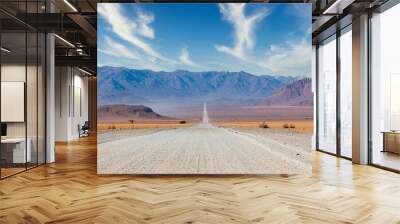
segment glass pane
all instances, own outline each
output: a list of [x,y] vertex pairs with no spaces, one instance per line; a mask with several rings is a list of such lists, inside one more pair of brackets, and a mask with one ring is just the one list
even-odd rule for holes
[[318,51],[318,90],[319,94],[318,101],[318,111],[319,115],[318,122],[318,149],[332,153],[336,153],[336,41],[334,36],[331,40],[319,46]]
[[[37,100],[38,96],[37,92],[38,68],[37,66],[38,62],[38,36],[36,31],[28,29],[27,32],[27,76],[26,85],[27,90],[26,97],[27,97],[26,101],[27,107],[26,106],[27,120],[27,149],[29,153],[30,158],[28,160],[27,167],[29,168],[33,167],[37,165],[38,150],[37,143],[38,122],[37,115]],[[38,5],[36,1],[31,2],[27,2],[26,13],[38,13]],[[33,17],[31,20],[37,19],[37,17]],[[30,21],[36,23],[37,21]]]
[[371,114],[372,118],[372,162],[378,165],[398,170],[400,170],[400,120],[399,101],[398,97],[400,94],[400,65],[398,55],[400,51],[400,34],[398,31],[398,21],[400,21],[400,5],[396,5],[390,9],[380,14],[375,15],[372,19],[372,52],[372,78],[371,82],[372,88],[372,110]]
[[341,155],[347,157],[352,158],[352,33],[350,29],[349,31],[340,36],[340,70],[341,68],[340,76],[340,109],[341,131]]
[[25,170],[26,161],[30,159],[30,151],[26,151],[26,135],[25,102],[26,80],[26,34],[21,32],[22,33],[1,33],[1,42],[2,48],[7,50],[1,50],[2,57],[1,58],[1,117],[2,127],[1,152],[2,177],[8,176]]
[[[2,178],[35,166],[39,163],[44,163],[45,159],[45,102],[45,78],[44,74],[45,56],[45,35],[30,29],[22,22],[15,20],[0,12],[1,47],[2,47],[1,53],[2,57],[0,61],[1,69],[1,89],[2,96],[1,100],[2,142],[0,146],[0,165]],[[0,6],[10,12],[15,14],[30,13],[41,13],[45,12],[45,0],[34,1],[1,1]]]
[[27,54],[27,80],[26,84],[27,88],[27,97],[26,101],[27,105],[27,141],[28,145],[27,150],[31,152],[27,154],[30,156],[27,163],[28,168],[33,167],[37,165],[37,160],[38,156],[37,152],[38,148],[37,137],[38,128],[37,109],[37,100],[38,96],[37,91],[38,69],[37,65],[38,61],[38,48],[37,50],[38,42],[38,36],[36,32],[28,32],[27,35]]

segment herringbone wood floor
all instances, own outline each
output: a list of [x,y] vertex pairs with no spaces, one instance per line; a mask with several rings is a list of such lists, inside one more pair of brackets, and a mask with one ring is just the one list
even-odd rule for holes
[[348,161],[320,153],[314,153],[314,168],[312,177],[290,176],[159,176],[97,176],[96,171],[96,143],[94,138],[89,138],[82,141],[57,145],[57,163],[40,167],[10,178],[0,181],[0,223],[179,223],[375,223],[400,223],[400,175],[381,170],[373,167],[353,165]]

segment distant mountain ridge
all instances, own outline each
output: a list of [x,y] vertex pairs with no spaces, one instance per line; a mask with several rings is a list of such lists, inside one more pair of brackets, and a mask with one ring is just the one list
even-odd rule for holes
[[263,99],[271,94],[278,89],[298,79],[297,77],[281,76],[269,76],[271,75],[259,76],[254,75],[242,71],[238,72],[211,71],[205,72],[194,72],[179,70],[171,72],[144,70],[138,70],[119,67],[98,67],[99,105],[112,104],[146,104],[150,102],[188,102],[195,101],[202,102],[207,101],[226,102],[230,100],[246,100]]
[[141,105],[128,105],[118,104],[116,105],[103,105],[98,107],[98,119],[103,122],[107,121],[110,122],[126,122],[129,120],[158,120],[171,119],[161,115],[155,112],[149,107]]
[[313,95],[311,89],[311,78],[305,78],[303,79],[297,80],[289,84],[282,87],[274,92],[274,93],[258,103],[258,105],[271,106],[313,106]]

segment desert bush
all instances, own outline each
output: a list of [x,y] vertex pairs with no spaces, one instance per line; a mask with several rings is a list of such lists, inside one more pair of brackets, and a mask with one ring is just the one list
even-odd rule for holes
[[184,120],[182,120],[178,122],[180,123],[178,124],[184,124],[188,123]]
[[135,120],[131,119],[127,121],[132,125],[131,128],[132,128],[136,127],[134,126]]
[[108,128],[109,129],[113,130],[117,128],[116,127],[115,125],[109,125]]
[[262,123],[258,126],[261,128],[269,128],[269,125],[265,122]]
[[285,127],[285,129],[290,127],[289,124],[285,123],[283,126],[284,129]]
[[295,126],[294,124],[290,124],[290,128],[293,128],[294,130]]

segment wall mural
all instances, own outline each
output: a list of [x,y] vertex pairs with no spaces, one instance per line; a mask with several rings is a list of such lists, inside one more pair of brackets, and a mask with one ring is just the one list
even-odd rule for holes
[[162,3],[134,4],[98,3],[98,174],[311,174],[311,136],[313,132],[313,98],[311,78],[311,4],[221,3]]

